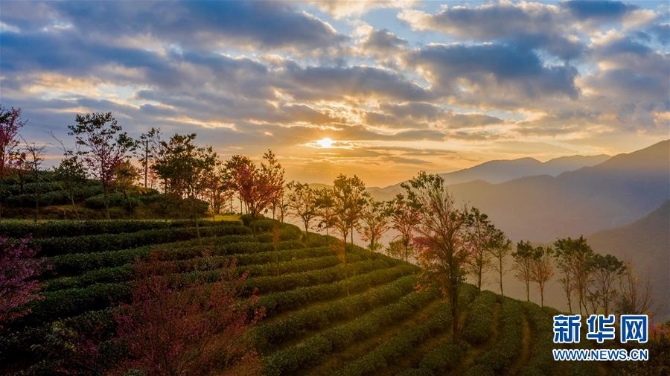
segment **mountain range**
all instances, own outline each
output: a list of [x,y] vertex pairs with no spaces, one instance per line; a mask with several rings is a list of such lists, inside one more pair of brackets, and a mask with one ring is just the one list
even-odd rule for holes
[[650,282],[653,287],[652,296],[656,304],[657,313],[663,318],[670,319],[670,200],[666,200],[661,206],[644,217],[627,225],[618,228],[600,231],[586,238],[588,242],[596,252],[603,254],[611,254],[622,260],[627,259],[633,261],[635,272],[638,276],[649,276]]
[[[494,183],[481,180],[452,184],[448,186],[456,201],[477,207],[489,216],[495,225],[502,229],[513,240],[529,240],[539,242],[553,242],[556,238],[588,234],[625,225],[639,219],[657,208],[670,197],[670,141],[666,140],[641,150],[626,154],[619,154],[595,165],[582,167],[574,171],[567,171],[554,176],[547,174],[535,176],[527,176],[499,183]],[[388,199],[403,191],[398,184],[390,187],[368,189],[377,199]],[[511,165],[502,161],[493,161],[490,165],[485,164],[448,175],[461,177],[479,170],[480,177],[494,166]],[[497,177],[489,173],[488,179],[504,179],[500,173]],[[523,159],[507,162],[528,163]]]

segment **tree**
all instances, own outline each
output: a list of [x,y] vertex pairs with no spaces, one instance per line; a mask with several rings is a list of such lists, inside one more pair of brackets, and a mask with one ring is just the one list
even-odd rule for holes
[[12,163],[11,163],[15,155],[15,149],[19,144],[18,130],[25,125],[25,121],[21,119],[21,109],[12,107],[11,109],[7,109],[0,105],[0,179],[5,177],[6,169],[7,167],[11,167]]
[[456,208],[452,197],[446,189],[443,178],[438,175],[429,175],[422,171],[419,175],[408,182],[402,184],[413,207],[417,210],[418,220],[415,224],[414,231],[413,244],[418,251],[420,263],[424,270],[422,278],[430,285],[439,287],[450,303],[452,319],[452,335],[455,339],[458,332],[458,295],[459,287],[463,283],[466,273],[465,267],[469,258],[468,249],[465,245],[467,218],[465,211]]
[[468,230],[466,239],[472,256],[469,261],[470,272],[474,274],[478,290],[481,291],[482,279],[484,271],[489,267],[491,262],[489,249],[493,246],[493,242],[496,231],[495,227],[491,224],[486,214],[481,213],[479,209],[472,207],[467,214],[467,226]]
[[215,172],[220,163],[217,155],[210,146],[204,147],[198,147],[194,142],[197,134],[193,133],[185,135],[175,134],[167,142],[163,141],[161,147],[162,152],[152,167],[160,178],[166,183],[166,193],[171,194],[181,199],[185,199],[188,204],[189,215],[196,225],[196,231],[199,242],[202,248],[198,219],[199,207],[201,202],[198,198],[203,196],[207,186],[208,180]]
[[334,181],[332,192],[334,207],[333,225],[336,230],[342,237],[343,243],[347,243],[347,236],[351,235],[351,244],[353,244],[353,231],[360,221],[362,214],[368,195],[365,191],[365,184],[355,175],[350,178],[341,173]]
[[598,306],[602,305],[605,316],[609,313],[610,304],[614,301],[618,292],[615,285],[624,273],[626,268],[623,262],[612,255],[608,255],[594,254],[591,260],[590,270],[592,275],[591,286],[589,290],[589,294],[594,302],[593,310],[596,311]]
[[[22,136],[21,138],[25,145],[26,165],[29,171],[32,173],[34,182],[39,183],[40,177],[40,167],[43,160],[42,156],[45,148],[45,146],[38,146],[34,143],[28,143]],[[39,184],[36,184],[34,191],[35,210],[34,215],[34,221],[37,222],[39,215],[39,204],[41,196],[41,188]]]
[[301,219],[304,225],[306,233],[309,233],[310,223],[317,215],[316,191],[314,189],[310,188],[308,184],[292,181],[287,186],[288,191],[287,200],[288,208],[290,213],[297,218]]
[[210,176],[205,177],[204,187],[204,191],[208,199],[213,214],[219,214],[223,208],[225,203],[232,197],[233,193],[230,180],[224,168],[219,168],[217,161],[217,167]]
[[264,210],[277,205],[283,195],[284,175],[284,171],[281,165],[276,158],[270,149],[263,157],[266,162],[261,164],[260,169],[247,157],[237,155],[232,157],[225,165],[231,180],[232,185],[237,192],[240,198],[246,205],[248,211],[254,218],[259,216]]
[[531,281],[537,283],[541,298],[541,305],[543,308],[544,296],[544,292],[546,284],[554,275],[554,269],[552,264],[553,250],[551,247],[545,247],[539,246],[534,248],[531,267],[532,273]]
[[129,193],[135,185],[136,182],[139,177],[137,170],[130,161],[126,160],[117,164],[114,170],[114,183],[115,188],[121,191],[125,199],[128,211],[132,211],[132,202],[131,204]]
[[6,237],[0,237],[0,330],[9,322],[30,312],[26,305],[31,301],[41,298],[39,294],[40,286],[36,277],[41,273],[45,260],[41,258],[36,258],[37,250],[29,244],[31,238],[25,238],[18,240],[12,240]]
[[149,174],[152,170],[151,167],[156,159],[161,153],[161,133],[160,129],[152,127],[148,132],[142,133],[136,141],[135,147],[136,155],[142,166],[144,177],[144,188],[148,188],[148,180]]
[[588,308],[586,304],[588,296],[588,288],[590,283],[591,269],[591,260],[594,255],[592,248],[587,243],[583,236],[577,239],[573,239],[569,237],[564,239],[558,239],[554,244],[556,251],[557,262],[559,269],[563,272],[564,276],[561,281],[567,296],[570,310],[572,309],[569,293],[573,291],[577,292],[580,314],[583,308],[588,316]]
[[394,239],[399,242],[397,246],[393,247],[401,247],[400,249],[399,257],[406,261],[414,254],[414,250],[411,245],[414,224],[418,222],[419,218],[419,212],[415,208],[411,207],[412,203],[408,200],[402,194],[398,194],[391,202],[391,214],[390,219],[392,228],[398,232],[398,235]]
[[333,227],[335,219],[335,203],[332,189],[328,188],[322,188],[316,192],[316,197],[315,202],[318,215],[321,219],[318,225],[319,228],[326,228],[326,235],[329,235],[329,230]]
[[[15,148],[19,145],[18,133],[19,129],[23,127],[25,123],[21,118],[21,108],[15,109],[16,108],[7,109],[0,105],[0,179],[2,179],[6,176],[8,168],[13,167],[13,163],[17,156]],[[3,194],[0,194],[0,219],[2,216],[2,204],[7,195]]]
[[390,223],[391,205],[387,202],[377,201],[370,197],[367,201],[362,212],[360,229],[363,240],[369,242],[368,250],[375,252],[382,248],[382,246],[379,242],[381,238],[390,228]]
[[517,251],[511,254],[514,259],[513,269],[515,269],[517,273],[515,274],[516,278],[525,283],[527,297],[527,301],[530,301],[529,294],[530,288],[530,284],[533,274],[533,268],[534,248],[529,241],[519,241],[517,244]]
[[503,279],[505,272],[506,274],[505,260],[507,256],[511,251],[512,247],[512,243],[501,230],[496,230],[492,239],[492,243],[489,251],[496,262],[493,263],[493,269],[498,273],[500,293],[504,298],[503,285]]
[[270,206],[272,207],[273,219],[275,219],[275,214],[276,210],[281,204],[284,194],[285,176],[285,172],[283,168],[276,158],[275,154],[270,150],[263,155],[263,159],[267,162],[261,162],[261,176],[264,180],[266,193],[268,195],[270,202]]
[[260,359],[246,334],[249,328],[264,316],[264,309],[255,307],[258,298],[255,294],[248,298],[241,298],[248,275],[235,275],[235,261],[224,264],[219,271],[219,279],[212,283],[194,282],[178,288],[184,281],[171,273],[170,267],[158,261],[158,254],[154,253],[149,261],[140,262],[135,266],[136,286],[133,291],[131,304],[124,304],[115,316],[118,337],[127,346],[130,357],[122,365],[121,372],[130,368],[142,370],[146,375],[202,375],[225,371],[235,374],[260,374]]
[[86,178],[85,169],[78,155],[72,153],[68,154],[66,153],[58,166],[54,168],[55,176],[65,190],[72,205],[75,216],[79,217],[75,204],[74,193],[75,187],[81,183],[85,182]]
[[624,261],[624,269],[621,277],[619,286],[620,296],[617,303],[617,311],[622,314],[649,314],[654,304],[652,297],[652,289],[649,274],[643,282],[636,273],[632,261],[629,259]]
[[85,168],[78,152],[65,146],[63,142],[52,133],[48,133],[61,145],[60,148],[63,153],[63,157],[58,166],[54,167],[54,173],[59,185],[66,191],[76,217],[79,218],[79,216],[76,208],[74,195],[76,186],[86,181],[86,173]]
[[68,125],[69,135],[75,136],[76,144],[86,149],[80,152],[90,174],[99,179],[102,186],[107,219],[110,219],[109,200],[110,189],[115,176],[114,172],[117,165],[128,158],[128,153],[133,150],[135,143],[122,129],[110,112],[106,113],[93,113],[84,115],[76,114],[76,125]]

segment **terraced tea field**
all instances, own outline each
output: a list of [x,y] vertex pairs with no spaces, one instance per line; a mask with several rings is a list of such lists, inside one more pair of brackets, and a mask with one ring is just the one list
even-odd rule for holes
[[[215,279],[223,259],[236,258],[239,271],[248,271],[247,293],[257,290],[267,315],[252,331],[267,375],[504,375],[596,374],[605,370],[594,363],[554,363],[551,358],[553,310],[507,298],[466,285],[460,293],[462,338],[455,342],[449,333],[450,309],[436,292],[415,290],[418,268],[407,263],[355,247],[348,248],[346,267],[329,245],[331,238],[312,234],[307,240],[297,227],[284,224],[274,242],[271,221],[260,221],[247,228],[238,222],[212,222],[201,228],[202,243],[210,253],[207,267],[195,271],[183,267],[183,278]],[[45,352],[45,342],[58,337],[58,321],[68,327],[94,331],[104,339],[97,346],[103,358],[114,359],[116,349],[105,341],[114,334],[113,312],[120,303],[131,299],[132,263],[136,258],[146,258],[155,249],[159,250],[160,259],[181,268],[202,254],[194,228],[182,223],[121,221],[60,224],[47,227],[0,225],[0,233],[16,237],[32,232],[52,268],[42,276],[44,299],[32,303],[32,313],[15,322],[9,335],[0,337],[0,373],[12,373],[24,368],[35,374],[51,374],[58,361]]]

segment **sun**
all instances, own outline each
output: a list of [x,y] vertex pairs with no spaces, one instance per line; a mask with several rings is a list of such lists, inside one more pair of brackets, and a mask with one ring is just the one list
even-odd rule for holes
[[316,145],[317,143],[319,146],[319,147],[328,149],[333,147],[334,142],[332,139],[328,138],[323,138],[321,139],[316,141]]

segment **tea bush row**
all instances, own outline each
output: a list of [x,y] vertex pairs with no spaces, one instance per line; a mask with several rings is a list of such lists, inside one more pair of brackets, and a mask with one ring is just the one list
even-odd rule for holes
[[320,332],[295,345],[277,352],[265,358],[264,373],[269,376],[293,374],[298,370],[309,367],[319,362],[324,358],[332,354],[332,352],[346,348],[356,342],[374,335],[382,328],[404,319],[408,317],[435,298],[436,294],[428,292],[412,293],[403,297],[394,303],[385,305],[365,314],[358,316],[356,320]]
[[412,273],[413,269],[404,265],[388,268],[375,270],[368,273],[349,278],[338,282],[298,288],[289,291],[277,292],[261,296],[257,304],[259,306],[265,307],[267,316],[303,306],[307,304],[347,295],[347,291],[350,293],[358,293],[372,287],[392,282],[401,277]]
[[450,313],[443,305],[436,311],[430,311],[431,317],[425,322],[418,325],[414,325],[409,328],[402,331],[380,345],[361,358],[349,364],[335,374],[345,376],[352,375],[374,374],[379,370],[394,364],[400,358],[411,352],[424,341],[431,337],[433,333],[441,331],[450,324]]
[[[62,274],[71,275],[77,275],[90,270],[101,268],[119,266],[134,262],[136,258],[147,258],[153,251],[157,251],[161,260],[187,260],[197,257],[203,256],[203,251],[198,246],[197,240],[169,244],[153,245],[128,249],[124,250],[61,255],[49,258],[47,262],[53,267],[46,272],[45,276],[54,276]],[[210,251],[211,255],[227,255],[242,252],[270,252],[274,249],[274,245],[258,243],[253,241],[253,236],[247,235],[229,235],[231,236],[206,238],[202,240],[206,251]],[[279,243],[277,248],[281,250],[286,249],[298,249],[304,247],[302,243],[291,241]],[[216,247],[208,243],[217,241]]]
[[[129,299],[133,281],[115,283],[98,283],[81,288],[64,289],[45,293],[43,299],[31,303],[31,313],[28,317],[34,322],[42,322],[79,314],[91,310],[98,310]],[[277,291],[274,289],[287,290],[299,286],[304,286],[321,283],[327,283],[344,278],[344,268],[338,267],[332,267],[308,272],[294,273],[271,277],[263,277],[251,278],[247,280],[247,288],[248,292],[257,287],[259,291]],[[175,282],[181,285],[195,281],[212,282],[221,278],[220,270],[213,270],[209,271],[199,271],[179,274],[180,281]],[[356,263],[346,266],[350,273],[354,271],[363,272],[388,267],[381,261],[368,260],[360,263]]]
[[520,302],[521,307],[529,321],[531,329],[532,337],[531,356],[528,363],[520,371],[520,375],[550,374],[554,367],[554,363],[551,350],[557,345],[553,345],[553,321],[552,317],[536,304],[527,302]]
[[454,342],[450,339],[445,343],[443,343],[430,350],[425,354],[420,363],[420,368],[427,370],[437,375],[446,373],[458,367],[463,357],[471,346],[468,343],[463,341]]
[[[63,277],[47,281],[43,287],[43,291],[53,291],[68,288],[83,287],[96,283],[104,283],[129,281],[134,278],[133,267],[130,263],[120,266],[92,270],[75,277]],[[337,265],[341,262],[336,256],[326,256],[315,258],[271,264],[255,265],[238,268],[238,272],[248,272],[250,276],[278,275],[300,271],[306,271],[330,267]],[[173,272],[186,272],[198,270],[206,270],[220,268],[229,261],[231,257],[219,256],[212,257],[199,257],[195,259],[172,262],[168,261],[166,267]]]
[[[145,230],[175,228],[194,227],[193,221],[169,221],[171,222],[156,220],[117,220],[55,221],[49,221],[36,223],[25,221],[10,221],[0,221],[0,234],[4,236],[15,238],[22,238],[29,234],[34,238],[54,237],[54,235],[61,237],[84,236],[103,234],[110,234],[127,233]],[[227,225],[232,225],[237,226],[241,224],[236,221],[221,221],[217,222],[203,221],[200,225],[204,227]]]
[[491,369],[496,373],[500,373],[508,368],[513,361],[519,354],[521,350],[523,335],[522,331],[523,313],[518,303],[514,299],[505,298],[502,307],[502,315],[500,329],[497,342],[493,345],[492,349],[488,351],[476,360],[476,364],[481,364]]
[[[30,242],[41,250],[40,254],[49,257],[66,254],[79,253],[91,253],[132,248],[149,245],[193,239],[197,237],[197,230],[193,227],[186,228],[170,228],[143,230],[126,233],[87,235],[69,237],[54,237],[34,239]],[[221,225],[199,228],[200,236],[203,237],[251,234],[251,229],[240,225]]]
[[407,276],[388,284],[360,294],[346,297],[329,303],[302,310],[282,320],[261,325],[254,329],[258,348],[262,351],[266,351],[275,346],[293,338],[299,337],[312,330],[323,329],[336,321],[354,318],[374,308],[397,300],[412,291],[416,279],[412,276]]
[[465,325],[462,332],[463,338],[471,344],[475,345],[479,345],[488,341],[492,333],[494,322],[494,308],[497,301],[497,295],[489,291],[481,291],[469,307],[471,313],[467,317]]

